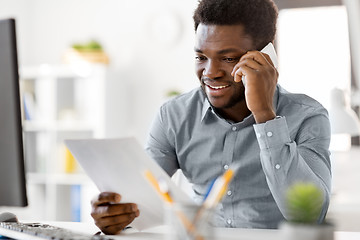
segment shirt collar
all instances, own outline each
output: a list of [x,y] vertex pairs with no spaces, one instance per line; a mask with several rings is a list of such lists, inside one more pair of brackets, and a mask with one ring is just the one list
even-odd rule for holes
[[275,115],[277,112],[278,105],[279,93],[279,89],[282,87],[278,84],[277,83],[275,90],[273,100],[273,106],[275,111]]
[[[213,112],[213,110],[207,98],[205,97],[203,106],[202,110],[201,121],[203,121],[206,116],[208,112]],[[277,85],[275,91],[273,99],[273,105],[276,113],[277,109],[279,93],[279,88],[281,88],[281,86],[279,85]],[[249,115],[252,116],[252,115],[253,114]]]
[[203,121],[206,115],[209,111],[213,111],[212,110],[211,106],[207,98],[205,98],[204,101],[202,110],[201,121]]

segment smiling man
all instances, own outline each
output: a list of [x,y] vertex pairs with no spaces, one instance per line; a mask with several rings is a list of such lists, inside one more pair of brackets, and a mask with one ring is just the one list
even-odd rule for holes
[[[202,200],[211,181],[228,169],[231,164],[238,163],[240,168],[229,186],[227,194],[215,212],[214,225],[220,227],[277,228],[279,222],[288,218],[284,201],[284,194],[290,185],[298,181],[314,183],[324,192],[324,202],[322,211],[318,219],[320,223],[325,217],[329,203],[331,176],[329,155],[330,127],[327,112],[320,104],[306,95],[288,93],[277,83],[278,73],[268,55],[259,51],[274,39],[276,30],[277,8],[271,0],[201,0],[194,14],[196,38],[195,43],[195,68],[201,87],[172,99],[163,105],[153,123],[146,147],[149,155],[171,176],[180,168],[193,187],[195,198]],[[121,203],[121,196],[116,193],[102,193],[93,202],[92,215],[96,224],[104,233],[113,234],[118,233],[136,217],[140,214],[135,203]]]

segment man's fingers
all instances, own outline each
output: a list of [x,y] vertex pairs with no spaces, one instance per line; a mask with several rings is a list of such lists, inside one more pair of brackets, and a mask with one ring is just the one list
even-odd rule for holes
[[269,62],[265,56],[266,55],[258,51],[250,51],[241,57],[240,61],[241,61],[246,58],[251,59],[261,65],[265,65],[269,64]]
[[92,210],[91,215],[93,218],[95,223],[104,233],[109,234],[117,234],[137,217],[140,215],[137,205],[133,203],[120,203],[121,197],[119,194],[110,192],[102,192],[96,197],[91,202],[92,206]]
[[[137,211],[138,211],[137,205],[132,203],[124,203],[122,204],[114,204],[107,206],[105,206],[106,210],[105,216],[112,216],[122,214],[133,213]],[[101,209],[101,206],[100,207]]]
[[122,225],[124,229],[124,227],[125,227],[133,221],[138,215],[134,212],[134,213],[125,214],[108,217],[104,217],[100,219],[102,220],[95,221],[95,223],[100,229],[104,228],[108,228],[109,226],[118,225]]
[[[246,75],[246,70],[256,70],[254,71],[261,69],[263,65],[259,61],[255,60],[259,58],[259,56],[255,58],[255,54],[256,55],[260,54],[260,58],[264,58],[262,62],[265,63],[267,62],[264,55],[263,57],[260,52],[253,52],[248,52],[248,53],[241,57],[240,61],[235,65],[231,73],[232,76],[234,76],[234,81],[237,82],[241,81],[241,78]],[[235,76],[238,75],[240,76]]]
[[94,218],[101,218],[110,216],[114,216],[123,214],[127,214],[134,213],[138,211],[137,205],[132,203],[124,203],[122,204],[100,205],[94,208],[91,214],[93,217]]
[[255,69],[253,70],[261,68],[262,65],[259,62],[255,61],[253,57],[249,56],[249,57],[242,58],[240,62],[238,63],[241,65],[245,65],[250,68]]
[[104,234],[109,235],[113,235],[120,234],[121,231],[129,224],[131,223],[129,222],[130,223],[125,223],[117,224],[101,228],[98,226]]
[[102,205],[108,203],[116,203],[120,202],[121,198],[121,195],[116,193],[110,192],[102,192],[91,201],[91,204],[97,206]]
[[[253,71],[255,70],[245,65],[243,65],[237,69],[234,75],[234,80],[235,82],[239,82],[245,79],[242,79],[247,75],[251,73],[251,71]],[[245,85],[245,81],[243,84]]]

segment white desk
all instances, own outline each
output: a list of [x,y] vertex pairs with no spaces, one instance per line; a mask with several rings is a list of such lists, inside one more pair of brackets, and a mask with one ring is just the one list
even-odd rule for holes
[[[282,236],[282,232],[279,230],[255,229],[216,228],[214,234],[213,240],[252,240],[292,240],[290,239],[286,239]],[[161,227],[154,228],[141,232],[131,229],[125,230],[121,235],[111,236],[112,239],[127,240],[167,240],[172,238],[165,234],[170,231],[164,226],[159,226]],[[90,223],[66,222],[43,222],[48,224],[67,229],[80,233],[84,233],[90,236],[98,232],[98,228],[94,224]],[[351,232],[337,231],[334,235],[334,240],[360,240],[360,232]],[[10,230],[0,228],[0,235],[9,236],[16,239],[35,239],[39,240],[39,238],[26,235],[25,236],[18,232],[13,232]]]
[[[281,233],[279,230],[253,229],[217,228],[215,235],[217,236],[216,239],[227,240],[265,240],[281,240]],[[165,238],[165,234],[167,230],[165,227],[157,227],[141,232],[137,232],[134,230],[127,230],[121,235],[114,237],[114,239],[127,240],[161,240]],[[81,232],[89,234],[93,234],[98,231],[97,227],[93,224],[89,223],[82,223],[60,222],[50,222],[49,224],[69,229],[75,231]],[[360,240],[360,232],[350,232],[336,231],[334,240]]]
[[360,231],[360,225],[359,221],[360,217],[360,187],[359,189],[360,182],[360,147],[352,147],[351,151],[336,151],[332,152],[331,156],[333,172],[333,182],[332,193],[327,219],[334,223],[337,231]]

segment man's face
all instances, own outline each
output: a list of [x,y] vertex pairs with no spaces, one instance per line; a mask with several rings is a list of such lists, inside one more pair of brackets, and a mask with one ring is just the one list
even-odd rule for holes
[[195,48],[196,73],[201,83],[202,88],[206,95],[211,105],[217,109],[226,109],[234,107],[239,103],[245,99],[244,92],[245,89],[242,83],[235,83],[231,74],[233,68],[242,56],[248,51],[254,49],[252,38],[244,33],[244,29],[242,25],[223,26],[219,25],[208,25],[200,24],[197,29],[196,33]]

